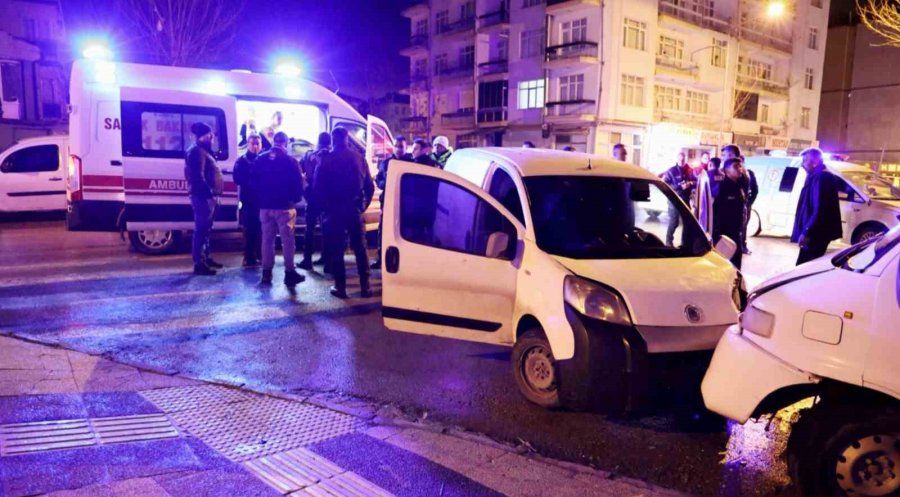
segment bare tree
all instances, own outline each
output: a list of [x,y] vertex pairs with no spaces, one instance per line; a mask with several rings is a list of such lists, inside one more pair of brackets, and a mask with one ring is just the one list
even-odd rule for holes
[[876,46],[891,46],[900,48],[900,4],[895,0],[856,0],[857,9],[862,22],[868,29],[884,38],[884,42]]
[[196,66],[211,60],[216,60],[227,51],[234,38],[240,16],[246,4],[246,0],[118,0],[123,15],[134,27],[157,63],[179,66]]

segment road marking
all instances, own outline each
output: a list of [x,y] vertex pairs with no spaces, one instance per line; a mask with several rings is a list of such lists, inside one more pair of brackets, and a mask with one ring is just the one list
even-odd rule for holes
[[122,278],[130,278],[152,276],[179,275],[190,276],[190,268],[184,267],[176,267],[174,268],[146,269],[137,270],[129,269],[85,273],[67,274],[37,277],[19,277],[0,279],[0,288],[49,284],[57,285],[63,283],[93,280],[108,280]]
[[112,302],[134,300],[160,300],[172,298],[177,298],[179,299],[196,296],[213,295],[223,295],[231,293],[233,290],[225,289],[217,290],[179,291],[173,292],[169,292],[145,294],[89,299],[67,302],[67,305],[74,306],[85,304],[100,304],[108,302]]

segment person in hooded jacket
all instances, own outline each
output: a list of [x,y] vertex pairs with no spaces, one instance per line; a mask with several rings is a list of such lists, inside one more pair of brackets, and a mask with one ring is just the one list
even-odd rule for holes
[[431,158],[443,169],[452,154],[452,150],[449,145],[449,139],[445,136],[436,136],[433,141],[433,153]]
[[194,122],[190,128],[196,139],[194,144],[186,150],[184,174],[188,187],[194,219],[194,230],[192,238],[192,256],[194,267],[193,271],[195,275],[216,275],[215,270],[224,266],[211,259],[209,245],[219,195],[224,191],[224,181],[213,154],[213,143],[215,136],[211,127],[203,122]]

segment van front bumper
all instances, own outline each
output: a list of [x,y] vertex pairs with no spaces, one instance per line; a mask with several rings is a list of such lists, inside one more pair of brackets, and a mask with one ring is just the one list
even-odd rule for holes
[[742,335],[738,324],[734,325],[724,334],[715,350],[711,363],[702,382],[701,390],[706,407],[710,410],[741,423],[746,422],[767,396],[786,386],[817,383],[819,379],[814,375],[795,368],[765,350]]

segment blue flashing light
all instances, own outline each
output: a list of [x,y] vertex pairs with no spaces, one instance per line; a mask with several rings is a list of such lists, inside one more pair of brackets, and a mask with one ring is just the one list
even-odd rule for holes
[[89,42],[85,44],[82,50],[82,56],[87,59],[92,60],[102,60],[107,61],[112,60],[113,54],[109,47],[102,43],[94,41],[95,42]]

